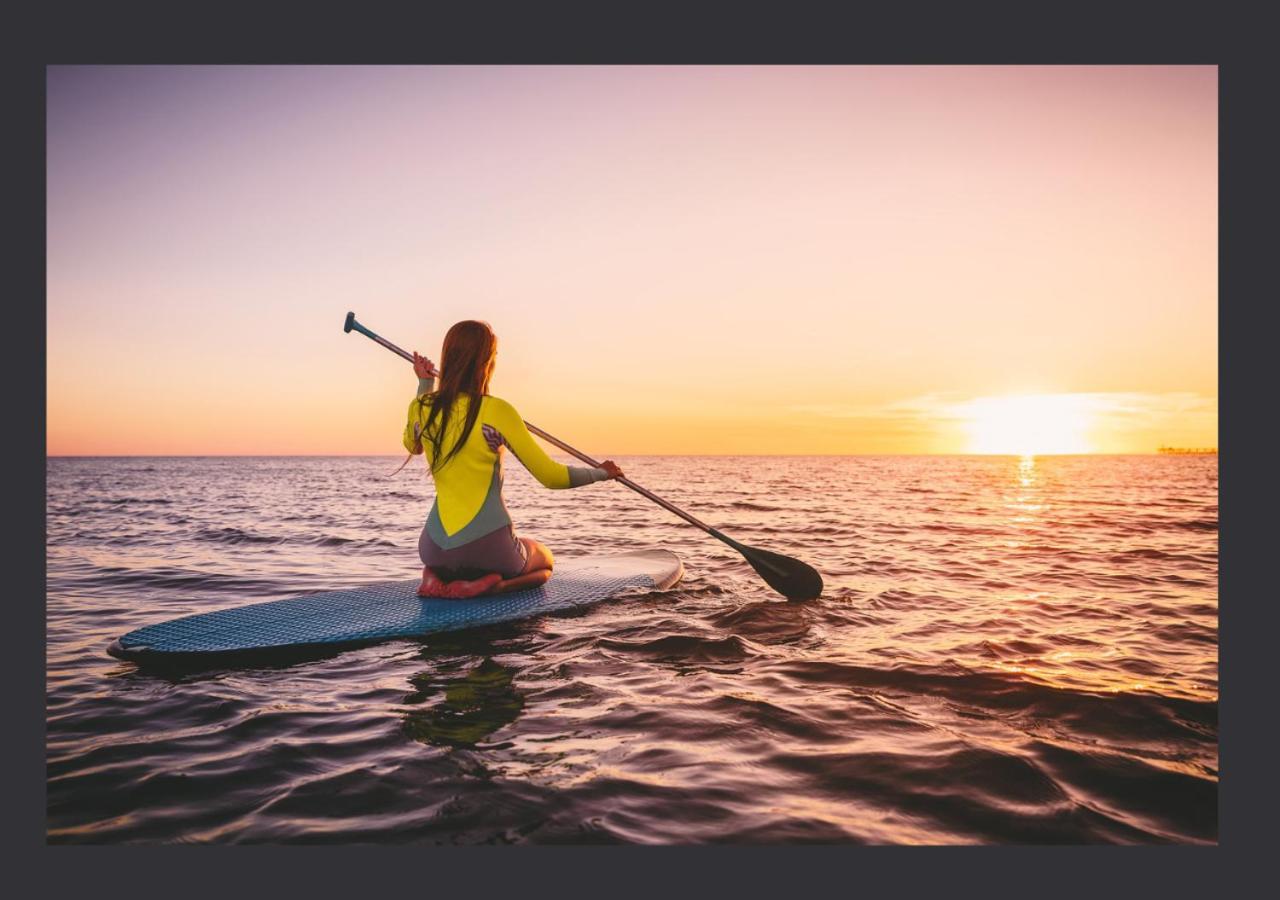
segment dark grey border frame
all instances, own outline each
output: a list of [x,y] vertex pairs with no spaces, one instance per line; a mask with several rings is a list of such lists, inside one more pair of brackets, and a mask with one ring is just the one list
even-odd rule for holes
[[[3,748],[9,780],[5,818],[10,884],[36,885],[48,896],[118,890],[135,896],[286,892],[352,896],[398,889],[437,894],[461,890],[487,897],[509,886],[523,893],[793,894],[891,892],[891,896],[977,894],[1185,896],[1226,893],[1237,878],[1267,884],[1266,875],[1249,876],[1274,828],[1269,806],[1272,691],[1270,624],[1275,588],[1258,562],[1276,527],[1258,503],[1268,474],[1253,466],[1268,441],[1260,432],[1269,420],[1269,332],[1260,313],[1277,291],[1260,269],[1262,242],[1275,233],[1274,214],[1264,206],[1265,168],[1280,155],[1263,137],[1275,104],[1261,89],[1274,75],[1260,22],[1230,5],[907,3],[883,8],[720,5],[684,6],[665,16],[653,4],[483,7],[346,5],[342,8],[174,4],[63,4],[12,14],[10,36],[19,47],[6,66],[5,86],[14,92],[5,142],[16,154],[10,277],[8,378],[14,441],[7,442],[11,496],[8,560],[17,564],[19,583],[9,596],[17,634],[10,638],[8,697],[17,722]],[[44,504],[45,390],[33,373],[44,371],[44,66],[83,63],[391,63],[1199,64],[1221,66],[1220,445],[1225,601],[1222,605],[1220,843],[1218,848],[545,848],[490,851],[483,848],[266,848],[46,847],[44,842],[43,613],[43,557],[36,545]]]

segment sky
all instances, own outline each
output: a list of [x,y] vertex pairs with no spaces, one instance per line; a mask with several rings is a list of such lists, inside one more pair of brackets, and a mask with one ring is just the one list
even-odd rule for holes
[[526,419],[591,454],[1151,453],[1159,446],[1217,446],[1217,67],[49,67],[47,113],[47,452],[51,455],[396,454],[416,379],[405,362],[341,325],[348,311],[389,340],[438,360],[443,333],[460,318],[488,320],[500,339],[492,392],[514,404]]

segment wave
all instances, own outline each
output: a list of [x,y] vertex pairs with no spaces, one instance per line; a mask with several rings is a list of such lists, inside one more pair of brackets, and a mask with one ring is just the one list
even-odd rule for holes
[[199,591],[214,590],[221,592],[232,589],[239,593],[267,592],[279,589],[280,583],[270,580],[185,569],[177,567],[155,567],[134,569],[98,566],[93,572],[77,575],[79,583],[91,583],[99,587],[133,588],[137,587],[172,590],[178,589]]
[[315,546],[322,547],[357,546],[378,547],[389,547],[393,548],[403,546],[403,542],[398,542],[380,538],[366,539],[347,538],[329,535],[330,536],[318,536],[306,539],[302,542]]
[[817,660],[797,660],[768,663],[764,667],[802,683],[840,686],[872,690],[897,690],[949,699],[1004,713],[1016,712],[1033,719],[1071,727],[1074,732],[1100,736],[1136,735],[1145,740],[1202,740],[1207,732],[1217,733],[1218,703],[1137,691],[1105,693],[1050,686],[1013,675],[976,672],[954,664],[946,671],[936,667],[909,665],[881,668]]
[[276,537],[258,534],[234,527],[224,527],[222,528],[203,528],[195,532],[192,538],[196,540],[234,545],[245,544],[255,544],[272,545],[284,543],[287,539],[283,537]]
[[720,638],[683,635],[669,635],[646,641],[629,641],[603,637],[597,642],[598,646],[653,660],[676,660],[685,663],[741,661],[755,655],[745,640],[735,635]]

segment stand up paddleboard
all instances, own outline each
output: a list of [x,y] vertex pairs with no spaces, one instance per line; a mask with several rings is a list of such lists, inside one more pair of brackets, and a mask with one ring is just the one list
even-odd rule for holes
[[414,637],[516,620],[555,611],[590,605],[631,591],[666,590],[681,581],[684,566],[676,555],[666,550],[647,550],[620,554],[557,559],[553,577],[544,585],[518,592],[463,600],[422,598],[415,593],[420,580],[387,582],[184,617],[136,629],[108,646],[109,654],[128,661],[186,661],[239,654],[296,651]]

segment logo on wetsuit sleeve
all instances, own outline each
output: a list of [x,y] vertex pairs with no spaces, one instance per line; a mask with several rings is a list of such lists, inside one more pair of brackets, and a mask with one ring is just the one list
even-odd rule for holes
[[482,432],[488,446],[491,451],[497,453],[502,445],[510,446],[506,439],[501,432],[492,426],[487,424],[482,424]]

